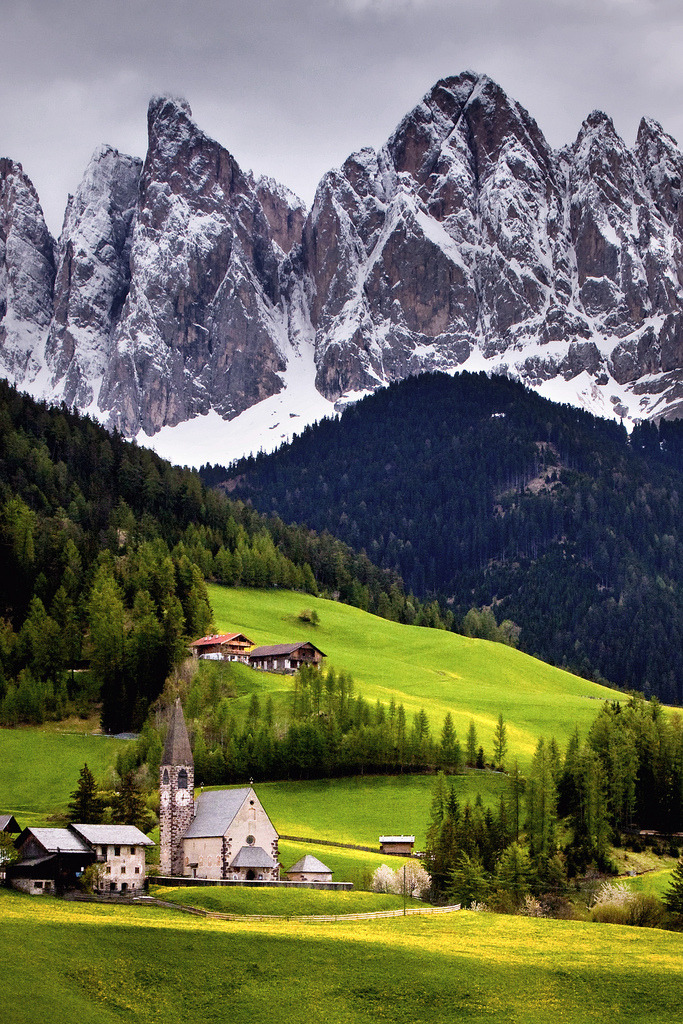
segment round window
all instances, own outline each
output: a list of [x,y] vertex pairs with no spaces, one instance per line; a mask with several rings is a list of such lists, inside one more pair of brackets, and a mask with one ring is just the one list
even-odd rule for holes
[[248,835],[246,841],[249,846],[254,845],[255,841],[255,837],[252,835]]

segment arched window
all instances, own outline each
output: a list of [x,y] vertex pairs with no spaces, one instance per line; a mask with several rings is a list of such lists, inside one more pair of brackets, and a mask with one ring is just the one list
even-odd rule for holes
[[165,785],[169,785],[170,780],[169,777],[168,769],[165,768],[163,773],[162,784]]
[[178,784],[177,782],[178,789],[188,789],[188,774],[186,769],[182,768],[178,774]]

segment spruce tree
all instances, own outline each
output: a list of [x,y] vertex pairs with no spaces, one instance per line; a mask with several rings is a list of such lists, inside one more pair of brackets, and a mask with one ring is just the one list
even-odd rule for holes
[[683,858],[681,858],[672,873],[670,883],[670,887],[664,895],[664,901],[669,911],[679,915],[683,915]]
[[69,816],[74,823],[91,824],[101,823],[103,811],[102,800],[98,797],[95,779],[86,762],[80,771],[77,787],[71,795],[71,800],[68,806]]

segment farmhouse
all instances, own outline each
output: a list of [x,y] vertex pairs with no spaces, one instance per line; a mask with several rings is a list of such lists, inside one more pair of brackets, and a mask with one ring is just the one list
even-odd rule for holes
[[319,666],[326,655],[309,641],[296,643],[257,647],[248,654],[248,664],[252,667],[264,671],[284,673],[295,673],[303,664]]
[[100,874],[96,887],[102,893],[142,891],[145,880],[145,848],[155,844],[135,826],[78,824],[63,828],[26,828],[15,842],[19,853],[17,861],[8,867],[7,876],[13,887],[32,894],[61,893],[76,887],[84,871],[93,863],[100,865]]
[[77,824],[69,827],[80,836],[95,853],[96,861],[101,867],[100,873],[96,887],[100,892],[127,892],[141,890],[144,886],[146,861],[145,848],[156,845],[136,827],[128,825],[94,824]]
[[254,642],[241,633],[229,633],[227,634],[213,634],[202,637],[192,642],[189,646],[193,657],[205,659],[232,661],[245,661],[247,652],[254,647]]
[[160,865],[162,874],[217,879],[270,881],[279,879],[278,834],[252,787],[203,792],[195,803],[194,792],[194,763],[181,704],[178,698],[174,706],[166,739],[160,772]]

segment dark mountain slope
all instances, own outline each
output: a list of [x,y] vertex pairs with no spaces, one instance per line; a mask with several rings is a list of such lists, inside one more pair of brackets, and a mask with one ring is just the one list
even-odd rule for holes
[[461,618],[469,607],[493,604],[497,618],[513,618],[521,627],[521,647],[553,663],[564,663],[585,675],[598,674],[623,687],[642,689],[674,702],[683,699],[683,539],[681,515],[683,430],[675,423],[637,427],[630,439],[623,427],[547,401],[504,378],[464,374],[458,377],[437,374],[406,380],[349,408],[338,421],[321,422],[275,454],[243,460],[229,471],[203,469],[205,482],[228,480],[231,493],[285,519],[332,531],[383,567],[398,572],[418,597],[439,596]]

